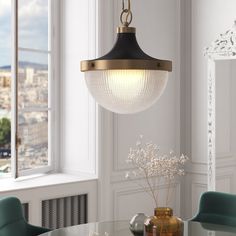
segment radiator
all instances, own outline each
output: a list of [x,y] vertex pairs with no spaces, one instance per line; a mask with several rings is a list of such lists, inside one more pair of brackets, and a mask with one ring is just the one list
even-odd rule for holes
[[80,224],[87,223],[87,194],[82,195],[61,198],[53,199],[46,200],[42,201],[42,226],[47,228],[54,229],[71,226]]
[[22,205],[23,215],[26,221],[28,222],[29,218],[29,204],[27,203],[23,203]]

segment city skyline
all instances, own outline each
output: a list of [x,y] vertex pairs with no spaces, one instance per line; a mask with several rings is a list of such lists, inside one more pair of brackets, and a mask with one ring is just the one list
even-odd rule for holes
[[[46,64],[41,63],[37,63],[29,61],[19,61],[19,68],[22,68],[31,67],[35,69],[48,69],[48,65]],[[10,72],[11,67],[11,63],[4,65],[0,65],[0,70],[7,70],[5,71],[9,70]]]
[[[18,162],[19,170],[23,170],[32,169],[48,165],[48,111],[45,110],[40,112],[36,111],[28,112],[20,111],[18,117],[18,132],[21,139],[21,143],[18,148]],[[48,70],[47,65],[29,63],[25,62],[24,67],[19,67],[18,104],[19,109],[30,108],[43,108],[48,107]],[[5,120],[5,122],[1,124],[0,129],[2,131],[6,130],[6,119],[11,123],[10,111],[11,113],[11,73],[9,69],[0,69],[0,121]],[[11,170],[11,144],[7,138],[8,133],[2,133],[0,149],[0,176],[4,173],[9,173]],[[4,110],[6,113],[1,114]]]

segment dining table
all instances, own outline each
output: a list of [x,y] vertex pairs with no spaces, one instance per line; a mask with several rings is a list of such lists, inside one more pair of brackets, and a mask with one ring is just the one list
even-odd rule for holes
[[[39,235],[42,236],[137,236],[132,233],[129,227],[129,221],[110,221],[108,222],[99,222],[83,224],[58,229]],[[231,236],[236,235],[236,228],[222,225],[218,224],[214,224],[202,223],[190,221],[184,221],[183,236]]]

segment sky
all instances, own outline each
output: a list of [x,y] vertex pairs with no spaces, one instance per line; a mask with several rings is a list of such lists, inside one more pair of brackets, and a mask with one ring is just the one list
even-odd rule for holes
[[[51,0],[19,0],[19,47],[22,47],[34,49],[48,50],[48,2]],[[11,0],[0,0],[0,66],[10,65],[11,61]],[[19,53],[19,60],[25,61],[47,64],[47,55],[31,53]]]

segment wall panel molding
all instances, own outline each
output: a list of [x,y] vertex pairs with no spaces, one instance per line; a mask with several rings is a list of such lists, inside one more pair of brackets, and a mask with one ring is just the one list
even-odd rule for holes
[[[128,206],[125,206],[119,204],[123,197],[123,199],[127,198],[127,203],[131,204],[133,202],[129,202],[129,198],[132,197],[132,199],[140,198],[140,196],[144,196],[142,198],[147,200],[142,202],[146,204],[141,204],[143,209],[146,214],[153,214],[154,206],[151,198],[144,192],[142,188],[138,187],[130,187],[133,185],[128,184],[129,187],[123,188],[125,187],[118,189],[120,188],[113,190],[113,200],[114,210],[113,208],[114,219],[120,220],[124,217],[123,216],[119,215],[121,209],[123,209]],[[171,206],[174,210],[174,214],[179,215],[180,215],[180,207],[179,203],[180,201],[180,183],[175,183],[177,184],[171,184],[170,190],[172,191],[171,201],[172,200]],[[157,188],[160,193],[160,196],[163,198],[163,195],[165,195],[168,188],[168,185],[161,185],[157,187]],[[134,209],[133,215],[137,213],[139,213]],[[137,209],[141,209],[137,206],[136,204]],[[163,203],[163,199],[160,200],[162,200],[162,205]],[[129,210],[132,211],[132,209]]]
[[192,202],[191,204],[192,208],[191,206],[192,212],[192,216],[194,216],[198,211],[200,197],[203,192],[207,191],[207,184],[204,183],[194,182],[191,184],[192,194]]

